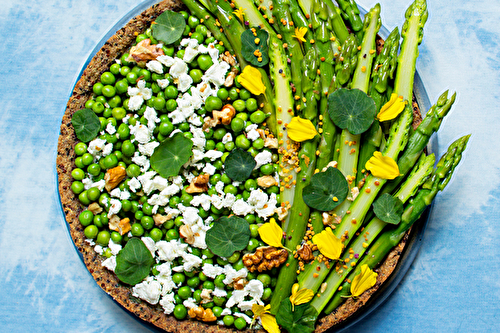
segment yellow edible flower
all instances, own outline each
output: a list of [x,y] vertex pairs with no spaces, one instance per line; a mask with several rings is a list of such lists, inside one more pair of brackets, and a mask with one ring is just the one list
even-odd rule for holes
[[344,247],[341,240],[334,235],[332,229],[328,227],[319,234],[314,235],[312,239],[313,243],[317,245],[319,250],[322,254],[330,259],[335,260],[339,258],[341,254]]
[[315,127],[310,120],[298,117],[294,117],[291,121],[287,126],[287,132],[289,137],[296,142],[302,142],[314,138],[318,134]]
[[252,321],[252,325],[255,320],[260,317],[261,322],[263,327],[267,332],[272,333],[279,333],[281,332],[274,316],[269,313],[270,308],[270,304],[265,306],[257,304],[252,304],[252,312],[254,313],[254,317]]
[[284,247],[282,244],[283,233],[282,229],[276,222],[274,218],[271,218],[269,223],[266,223],[259,227],[258,232],[262,240],[267,244],[271,246],[281,248],[279,247]]
[[295,28],[295,34],[291,36],[299,40],[299,42],[306,42],[306,39],[303,37],[305,36],[307,32],[307,28],[305,27],[299,27]]
[[238,82],[253,94],[256,95],[264,94],[266,89],[266,88],[262,81],[262,76],[260,72],[257,68],[247,65],[242,72],[238,77]]
[[365,163],[365,168],[371,172],[373,176],[384,179],[388,179],[388,180],[396,178],[400,175],[398,166],[396,162],[391,158],[387,156],[383,156],[381,152],[375,151],[373,156]]
[[384,105],[382,107],[380,111],[377,116],[377,119],[381,122],[394,119],[402,112],[406,105],[408,101],[403,101],[403,97],[393,93],[389,101]]
[[314,296],[314,292],[312,290],[305,288],[299,290],[299,284],[295,283],[292,288],[291,293],[292,293],[290,297],[289,298],[292,305],[292,311],[294,311],[294,305],[298,305],[309,302]]
[[360,267],[361,270],[360,274],[356,275],[353,280],[351,286],[350,290],[351,290],[352,297],[358,297],[363,293],[370,288],[374,286],[377,281],[378,274],[369,268],[367,264],[365,264]]
[[243,23],[244,14],[244,10],[246,9],[243,8],[239,8],[232,12],[238,17],[241,22]]

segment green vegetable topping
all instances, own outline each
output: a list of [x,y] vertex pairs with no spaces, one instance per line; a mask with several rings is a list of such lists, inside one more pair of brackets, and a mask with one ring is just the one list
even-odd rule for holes
[[257,67],[263,67],[268,64],[269,60],[267,39],[268,40],[269,33],[262,29],[256,29],[255,33],[249,29],[245,30],[241,36],[241,53],[244,59],[253,65]]
[[401,200],[396,197],[394,197],[387,193],[385,193],[378,198],[374,203],[373,208],[375,215],[381,220],[387,223],[393,224],[397,224],[401,221],[401,217],[403,213],[403,204]]
[[72,124],[75,130],[78,139],[84,142],[88,142],[92,140],[96,137],[99,132],[100,128],[100,123],[99,119],[95,113],[92,110],[84,108],[86,109],[79,110],[75,112],[72,118]]
[[349,191],[348,183],[343,174],[338,169],[330,167],[324,172],[317,173],[311,177],[311,183],[303,189],[303,196],[304,202],[310,207],[322,211],[329,211],[335,208],[339,204],[345,200]]
[[230,257],[236,251],[242,250],[248,245],[251,233],[250,231],[249,224],[242,218],[235,216],[227,217],[223,216],[215,222],[212,228],[207,231],[206,236],[206,243],[208,248],[215,254],[222,257]]
[[155,261],[150,252],[143,242],[137,238],[133,238],[128,241],[123,249],[116,255],[116,267],[115,272],[117,276],[121,281],[130,285],[134,285],[140,282],[149,275],[151,269],[155,262]]
[[[239,148],[234,148],[229,154],[226,158],[224,165],[226,173],[232,180],[237,181],[244,181],[248,179],[256,165],[256,162],[250,153],[244,150]],[[237,142],[236,146],[240,146]]]
[[171,44],[175,42],[180,39],[183,33],[186,26],[186,22],[182,15],[176,12],[170,11],[167,10],[160,15],[158,17],[152,26],[152,36],[156,39],[167,44]]
[[166,178],[178,175],[181,168],[185,163],[187,163],[192,155],[192,148],[193,144],[192,140],[184,137],[182,133],[176,133],[173,137],[163,140],[159,146],[155,150],[151,157],[151,167],[163,177]]
[[337,90],[329,95],[328,100],[328,110],[330,117],[335,124],[342,129],[348,129],[350,133],[355,135],[360,134],[368,130],[375,118],[376,114],[376,104],[366,93],[360,90],[356,89],[351,90],[342,88]]

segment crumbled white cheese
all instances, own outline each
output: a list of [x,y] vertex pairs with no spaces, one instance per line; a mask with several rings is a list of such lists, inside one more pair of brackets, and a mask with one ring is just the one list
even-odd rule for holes
[[120,200],[116,199],[110,199],[110,207],[108,213],[108,218],[109,218],[113,215],[114,215],[118,214],[121,209],[122,205]]
[[133,177],[133,178],[129,180],[128,185],[131,191],[135,193],[141,186],[141,183],[136,179],[138,178]]
[[112,257],[108,258],[102,262],[102,266],[108,269],[109,270],[114,272],[116,267],[116,256],[110,256]]
[[153,305],[158,303],[161,295],[161,290],[162,288],[160,283],[152,278],[153,277],[149,277],[144,281],[135,285],[132,289],[132,295],[141,299]]
[[172,240],[168,242],[161,240],[163,241],[156,242],[156,246],[158,254],[160,260],[172,262],[176,258],[181,256],[186,251],[188,244],[184,244],[176,240]]
[[272,154],[270,151],[266,150],[263,151],[259,153],[255,156],[255,160],[257,163],[254,169],[256,169],[263,165],[267,164],[272,162]]
[[146,65],[147,69],[158,74],[163,74],[163,67],[161,63],[159,61],[155,60],[150,60]]
[[151,156],[154,152],[155,148],[159,146],[160,143],[156,141],[154,141],[143,145],[144,144],[139,144],[138,147],[140,153],[145,155],[147,156]]
[[165,314],[170,314],[174,311],[175,305],[174,293],[168,293],[164,295],[159,302],[163,309]]
[[170,83],[171,82],[167,79],[157,79],[157,83],[158,85],[161,89],[165,89]]
[[122,248],[123,247],[119,244],[114,243],[110,238],[108,245],[109,250],[110,249],[112,254],[116,256],[118,253]]
[[116,129],[113,125],[112,123],[108,123],[106,127],[106,132],[108,132],[110,134],[114,134],[116,133]]

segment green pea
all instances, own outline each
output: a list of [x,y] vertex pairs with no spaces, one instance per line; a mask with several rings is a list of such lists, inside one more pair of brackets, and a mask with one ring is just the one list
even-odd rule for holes
[[257,239],[255,238],[251,238],[249,241],[249,242],[246,249],[248,250],[246,251],[253,252],[259,245],[259,243]]
[[169,205],[171,208],[175,208],[179,205],[180,201],[180,197],[178,196],[174,196],[170,197],[169,201]]
[[85,166],[87,166],[93,163],[94,157],[89,153],[84,153],[82,156],[82,161]]
[[231,256],[227,258],[228,262],[232,264],[236,263],[239,259],[241,255],[240,252],[234,252]]
[[[116,63],[115,63],[110,66],[110,72],[114,75],[118,75],[120,72],[120,68],[121,68],[120,64]],[[101,76],[101,82],[102,80],[102,74]]]
[[170,85],[166,87],[165,92],[165,97],[169,98],[170,99],[176,99],[178,95],[178,91],[176,87],[172,85]]
[[133,236],[139,237],[143,235],[144,233],[144,229],[140,223],[133,223],[131,227],[131,232]]
[[257,110],[258,108],[258,104],[256,99],[254,98],[248,98],[245,103],[246,104],[246,108],[248,111],[249,112],[253,112]]
[[206,54],[202,54],[197,57],[197,63],[200,69],[204,71],[208,70],[213,64],[213,62],[210,56]]
[[116,231],[112,231],[110,237],[112,241],[116,244],[121,244],[123,237],[120,233]]
[[184,122],[180,124],[179,123],[178,129],[182,131],[183,132],[184,132],[190,131],[190,126],[188,122]]
[[205,38],[201,33],[197,32],[193,32],[190,37],[190,38],[195,39],[197,40],[199,44],[202,44]]
[[197,288],[200,283],[200,278],[196,276],[195,277],[189,278],[187,281],[187,285],[192,288]]
[[187,311],[186,307],[182,304],[177,304],[174,309],[173,313],[175,317],[176,318],[180,320],[184,319],[187,315]]
[[272,289],[268,287],[269,288],[265,288],[263,294],[262,299],[263,301],[267,301],[272,295]]
[[133,84],[133,85],[137,84],[138,79],[138,75],[132,71],[128,73],[127,72],[126,79],[129,84]]
[[208,96],[205,102],[205,107],[208,112],[210,112],[214,110],[219,110],[221,109],[223,104],[221,99],[215,96]]
[[97,244],[104,246],[108,245],[110,239],[110,235],[109,231],[105,230],[103,230],[98,233],[96,241]]
[[266,116],[264,112],[259,110],[254,112],[250,115],[250,121],[251,119],[252,123],[259,124],[263,122],[266,118]]
[[110,169],[117,166],[118,162],[118,159],[116,155],[115,154],[111,154],[104,157],[104,165],[105,169]]
[[235,147],[235,143],[232,141],[228,141],[230,142],[226,142],[224,145],[225,150],[230,151],[234,149]]
[[131,177],[138,177],[141,173],[140,168],[138,165],[134,164],[130,164],[127,168],[126,171],[128,176]]
[[208,29],[205,25],[201,25],[201,24],[196,26],[195,31],[196,32],[200,33],[204,37],[206,37],[208,33]]
[[217,97],[221,99],[223,101],[227,100],[229,96],[229,93],[227,89],[223,87],[221,87],[217,92]]
[[85,172],[83,170],[79,168],[76,168],[72,170],[71,174],[73,178],[73,179],[78,180],[83,180],[85,177]]
[[84,142],[80,142],[75,145],[74,150],[76,155],[80,156],[87,152],[87,146]]
[[140,34],[138,35],[137,35],[136,39],[136,43],[139,43],[144,40],[148,38],[149,37],[145,34]]
[[179,234],[177,230],[175,229],[171,229],[167,231],[166,236],[166,241],[175,240],[179,238]]
[[86,238],[91,239],[95,239],[98,235],[98,231],[99,233],[98,227],[94,225],[88,225],[84,230],[84,234]]
[[142,225],[145,230],[151,230],[154,226],[154,221],[152,217],[150,216],[143,216],[140,220],[141,225]]
[[151,72],[149,70],[145,69],[140,69],[139,73],[138,74],[141,79],[149,82],[150,80],[151,82]]
[[244,128],[245,126],[245,122],[243,119],[236,117],[235,117],[231,120],[231,124],[230,125],[233,132],[237,133],[241,132]]
[[131,70],[130,66],[129,68],[130,63],[125,64],[125,62],[123,61],[121,61],[122,65],[120,69],[120,73],[122,76],[126,76],[126,74],[128,74]]
[[85,108],[90,109],[92,109],[93,105],[95,102],[94,100],[90,99],[86,101],[85,104]]
[[214,282],[208,280],[203,283],[203,288],[206,289],[215,290],[215,286]]
[[202,290],[198,290],[200,289],[196,290],[195,290],[193,294],[193,297],[197,303],[201,302],[202,298],[201,297]]
[[237,262],[233,264],[233,268],[236,270],[239,270],[244,268],[245,266],[241,257]]
[[212,309],[213,314],[217,317],[220,317],[221,316],[223,311],[222,307],[218,306],[214,306]]
[[201,82],[203,74],[201,70],[194,68],[196,69],[191,69],[189,72],[190,77],[193,79],[193,83],[196,83],[194,84]]
[[225,326],[231,326],[234,324],[234,320],[235,321],[233,316],[231,315],[225,315],[223,318],[223,322]]
[[235,142],[236,147],[244,149],[246,149],[250,148],[251,144],[251,142],[249,139],[248,140],[244,134],[241,134],[237,136]]
[[[176,285],[184,283],[186,278],[184,274],[180,273],[174,273],[172,276],[172,280]],[[182,299],[182,296],[181,297]]]
[[80,202],[84,205],[89,205],[91,203],[89,199],[88,200],[87,191],[85,190],[81,192],[78,197]]
[[269,164],[265,164],[260,167],[260,171],[265,175],[271,175],[275,170],[273,164],[267,163]]
[[114,86],[110,85],[105,85],[102,89],[101,91],[102,95],[108,98],[115,96],[116,92]]
[[[122,101],[120,96],[118,95],[114,95],[108,102],[108,103],[111,108],[115,108],[121,106]],[[115,90],[116,92],[116,87]]]
[[200,24],[200,20],[197,17],[193,16],[189,16],[187,20],[187,23],[190,28],[194,28]]
[[167,111],[171,112],[175,110],[176,109],[178,105],[176,100],[174,99],[168,99],[166,103],[166,107]]
[[224,128],[218,128],[214,131],[213,138],[220,141],[224,137],[227,132],[228,131]]
[[93,220],[94,216],[94,214],[89,210],[83,210],[79,215],[79,220],[82,225],[83,226],[87,226],[91,224]]
[[246,107],[246,102],[241,99],[236,99],[232,104],[235,109],[237,112],[241,112],[245,111]]
[[84,190],[84,186],[82,182],[78,181],[74,181],[71,186],[71,190],[72,190],[74,194],[79,194]]
[[102,93],[102,89],[104,86],[102,83],[98,82],[93,85],[93,90],[94,94],[99,95],[103,94]]
[[241,330],[245,329],[245,328],[247,324],[244,318],[240,317],[235,319],[234,324],[237,329]]
[[97,187],[92,187],[87,190],[87,196],[90,201],[93,202],[97,201],[100,196],[101,192],[100,191]]
[[271,278],[269,274],[262,273],[257,276],[257,280],[259,280],[265,286],[263,287],[268,287],[271,283]]
[[249,99],[252,95],[251,94],[247,89],[241,88],[239,93],[239,97],[243,100],[245,101]]
[[181,299],[185,299],[184,300],[192,296],[191,288],[187,286],[183,286],[178,289],[177,293]]

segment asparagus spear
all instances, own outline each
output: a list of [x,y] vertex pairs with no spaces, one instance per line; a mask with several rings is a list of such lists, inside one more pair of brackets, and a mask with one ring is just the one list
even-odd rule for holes
[[244,14],[246,19],[250,24],[251,27],[259,27],[265,30],[270,34],[274,34],[275,32],[269,24],[263,17],[261,13],[256,8],[251,0],[234,0],[232,1],[239,9],[244,10]]
[[382,193],[390,193],[395,189],[418,158],[427,144],[432,134],[438,131],[443,119],[448,113],[454,103],[456,96],[456,92],[448,99],[448,91],[445,91],[438,99],[436,103],[430,108],[422,122],[412,134],[409,139],[408,144],[398,161],[398,165],[401,176],[388,182],[384,188]]
[[306,41],[303,45],[304,53],[309,52],[307,51],[314,46],[310,43],[313,39],[313,33],[310,27],[310,15],[304,13],[301,9],[297,1],[298,0],[289,0],[289,7],[293,20],[294,24],[296,28],[306,28],[307,31],[304,37]]
[[287,59],[290,59],[291,80],[295,89],[295,96],[301,96],[302,87],[301,66],[303,56],[301,44],[298,39],[294,37],[294,25],[289,22],[293,22],[289,5],[291,1],[287,0],[273,0],[273,15],[275,16],[278,23],[274,24],[284,40],[287,44],[287,51],[291,56]]
[[349,36],[342,45],[338,52],[335,52],[334,55],[336,58],[335,72],[335,76],[332,81],[330,90],[332,91],[345,85],[350,79],[353,72],[356,67],[358,59],[357,55],[358,53],[358,47],[355,35],[350,34]]
[[[402,217],[402,221],[396,229],[388,230],[381,235],[371,247],[364,258],[360,262],[356,264],[357,269],[348,276],[347,280],[350,281],[358,274],[362,265],[366,264],[372,269],[376,267],[386,256],[401,240],[404,236],[406,232],[418,219],[424,211],[426,207],[430,204],[438,192],[443,190],[449,182],[454,171],[461,159],[462,154],[466,147],[470,134],[460,138],[450,145],[447,151],[438,162],[432,175],[424,184],[421,189],[405,208]],[[336,293],[324,312],[329,313],[338,307],[343,301],[345,296],[349,295],[350,284],[345,282],[339,292]]]
[[[357,66],[353,78],[351,85],[351,89],[358,89],[367,93],[369,86],[372,65],[375,57],[376,41],[376,36],[381,25],[380,14],[380,5],[376,4],[365,17],[364,28],[364,38],[358,56]],[[355,135],[345,129],[341,131],[340,139],[340,148],[337,167],[344,175],[347,179],[351,188],[355,186],[356,172],[358,164],[359,149],[361,138],[360,134]],[[334,212],[335,216],[342,218],[349,207],[350,201],[346,200],[337,206]]]
[[329,116],[328,109],[328,94],[331,81],[334,75],[334,52],[331,48],[331,44],[330,40],[332,33],[330,23],[328,20],[328,8],[324,1],[313,0],[312,17],[312,24],[315,35],[315,44],[318,51],[318,56],[320,59],[319,71],[320,69],[321,87],[320,117],[321,125],[321,140],[318,149],[319,154],[317,158],[316,168],[320,170],[324,168],[331,160],[333,156],[334,141],[336,137],[336,127]]
[[[336,269],[331,271],[326,280],[326,287],[321,289],[319,297],[315,297],[311,303],[316,309],[320,313],[326,305],[344,279],[355,266],[356,259],[354,255],[362,256],[368,247],[388,224],[375,217],[367,225],[363,230],[363,234],[359,235],[349,247],[349,250],[345,252]],[[400,190],[393,196],[398,198],[404,203],[409,200],[422,185],[432,172],[435,161],[435,157],[432,153],[431,155],[422,157],[414,168],[411,174],[407,180],[402,186]],[[314,285],[316,292],[322,283],[321,282]]]
[[[381,110],[380,109],[386,100],[386,93],[389,78],[393,78],[393,75],[396,68],[400,35],[397,26],[389,35],[385,41],[384,46],[380,54],[376,57],[372,72],[372,80],[370,88],[370,95],[377,105],[377,110]],[[382,130],[378,121],[374,121],[369,130],[362,135],[362,142],[358,162],[356,182],[361,181],[364,177],[364,167],[367,161],[380,146],[382,142],[383,136]]]
[[363,37],[363,23],[360,17],[360,12],[358,7],[354,0],[336,0],[339,6],[342,11],[342,13],[344,20],[349,22],[353,31],[355,32],[360,41]]
[[[299,160],[299,166],[297,174],[298,181],[294,187],[294,200],[288,215],[287,223],[285,222],[284,230],[289,237],[286,239],[285,246],[290,249],[295,249],[301,241],[306,229],[309,216],[310,209],[304,202],[302,195],[303,188],[308,185],[315,168],[316,150],[318,140],[315,138],[303,142],[298,154]],[[303,92],[307,101],[305,108],[302,111],[302,117],[310,120],[315,124],[317,117],[317,103],[319,92],[319,78],[317,74],[318,60],[316,49],[313,48],[308,51],[303,61]],[[281,267],[278,278],[271,300],[271,311],[277,311],[281,300],[289,295],[292,286],[296,279],[298,263],[297,259],[293,255],[289,254],[288,259],[285,265]]]
[[332,0],[324,0],[324,3],[328,6],[331,24],[336,37],[339,39],[339,44],[343,44],[349,35],[349,32],[342,17],[341,11],[338,7],[334,5]]
[[[416,58],[418,55],[418,46],[422,38],[422,29],[427,17],[426,0],[415,0],[410,6],[406,13],[406,20],[403,30],[403,40],[401,52],[398,59],[398,66],[399,70],[397,72],[394,91],[406,99],[411,101],[413,86],[414,73]],[[371,191],[361,191],[354,201],[349,207],[350,214],[344,216],[341,222],[334,231],[335,235],[339,237],[343,235],[350,237],[356,233],[372,203],[387,180],[369,175],[365,182],[364,188],[369,188]],[[408,104],[404,110],[393,123],[386,146],[382,154],[396,160],[401,150],[406,146],[408,134],[413,117],[411,108]]]

